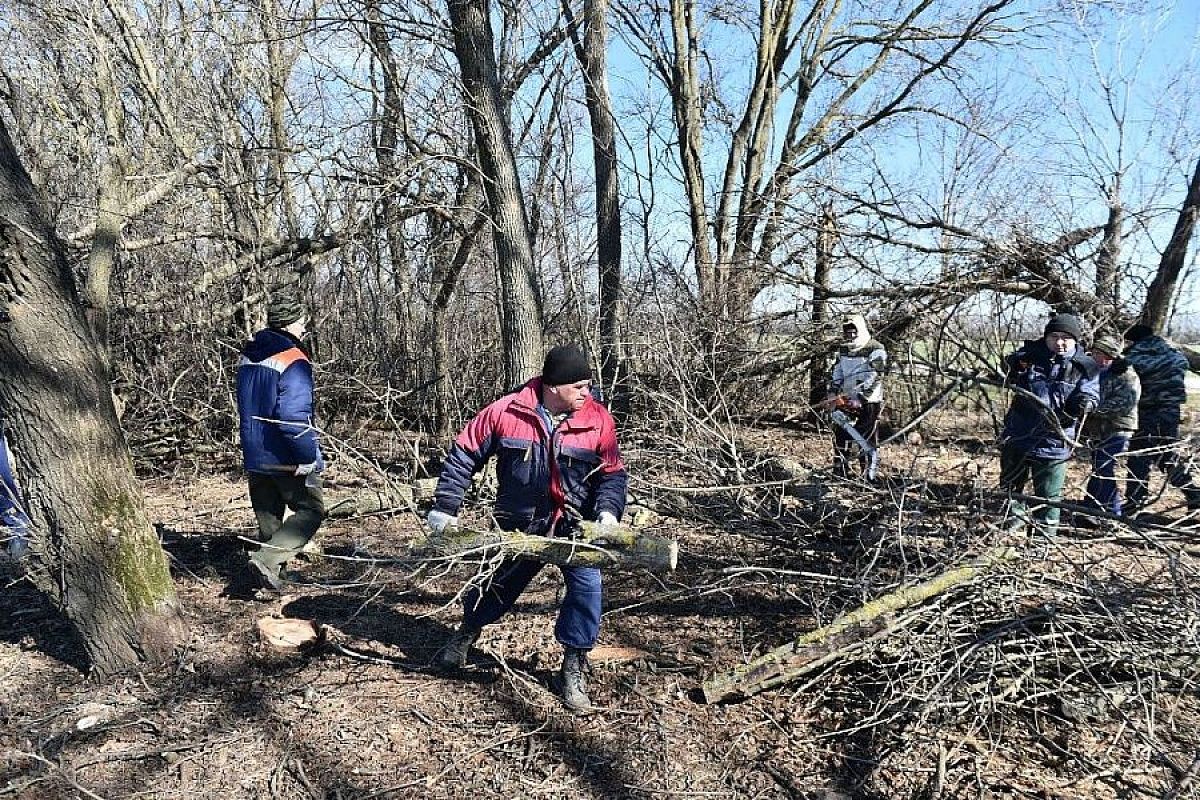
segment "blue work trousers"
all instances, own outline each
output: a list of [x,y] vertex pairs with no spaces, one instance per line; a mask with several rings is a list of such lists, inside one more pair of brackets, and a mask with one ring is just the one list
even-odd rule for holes
[[1092,451],[1092,472],[1086,487],[1086,503],[1115,515],[1121,515],[1123,502],[1119,484],[1116,478],[1116,467],[1118,458],[1129,448],[1130,437],[1126,432],[1109,436]]
[[[556,639],[566,647],[589,650],[595,645],[598,637],[601,612],[602,584],[600,571],[595,568],[560,566],[565,585],[565,596],[559,610],[555,631]],[[493,623],[510,610],[524,590],[545,564],[527,559],[506,559],[481,587],[472,587],[464,596],[464,624],[477,628]]]

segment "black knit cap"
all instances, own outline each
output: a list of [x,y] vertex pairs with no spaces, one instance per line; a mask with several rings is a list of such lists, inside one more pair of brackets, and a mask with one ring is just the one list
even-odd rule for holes
[[1150,326],[1140,323],[1132,326],[1125,331],[1124,336],[1125,339],[1132,342],[1137,342],[1154,335],[1154,331]]
[[268,306],[267,315],[267,323],[270,328],[283,328],[305,316],[305,311],[303,305],[292,291],[283,290],[274,294]]
[[558,386],[592,379],[591,370],[587,359],[582,350],[573,345],[560,345],[551,349],[546,355],[542,372],[542,380],[544,386]]
[[1082,339],[1082,327],[1078,318],[1071,314],[1056,314],[1047,323],[1043,332],[1043,337],[1052,333],[1061,333],[1066,334],[1078,341]]

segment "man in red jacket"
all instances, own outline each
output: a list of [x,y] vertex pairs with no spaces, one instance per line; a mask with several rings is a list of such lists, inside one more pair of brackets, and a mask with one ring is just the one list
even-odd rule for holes
[[[581,519],[616,525],[624,510],[627,475],[619,453],[613,420],[607,409],[591,396],[591,372],[585,355],[578,347],[563,345],[549,350],[540,376],[483,409],[458,435],[444,463],[427,523],[437,531],[454,524],[473,475],[493,456],[497,459],[498,490],[493,513],[500,528],[550,536],[571,537]],[[561,567],[566,589],[554,633],[565,650],[559,677],[562,699],[574,711],[590,709],[584,676],[587,655],[598,638],[602,595],[600,571],[595,568]],[[544,565],[532,560],[508,559],[486,580],[469,588],[463,597],[463,622],[438,655],[438,664],[445,669],[461,668],[483,627],[500,619]]]

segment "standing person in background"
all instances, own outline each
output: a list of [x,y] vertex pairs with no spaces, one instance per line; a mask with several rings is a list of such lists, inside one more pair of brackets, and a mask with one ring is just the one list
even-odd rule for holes
[[[237,373],[237,399],[244,466],[248,474],[250,500],[259,527],[260,548],[249,555],[248,564],[252,579],[262,588],[277,591],[283,586],[282,567],[313,538],[324,517],[321,475],[324,465],[313,420],[314,392],[312,366],[301,340],[307,332],[307,314],[298,299],[287,291],[276,293],[268,307],[267,324],[243,349]],[[285,512],[290,508],[293,513],[284,521]]]
[[1145,324],[1136,324],[1125,331],[1124,338],[1130,343],[1123,356],[1139,377],[1142,391],[1138,407],[1138,427],[1131,440],[1129,447],[1127,496],[1126,513],[1133,514],[1148,504],[1150,467],[1157,465],[1165,472],[1169,483],[1183,491],[1189,511],[1200,511],[1200,490],[1193,483],[1186,467],[1180,460],[1177,450],[1182,407],[1186,401],[1185,377],[1188,369],[1187,358]]
[[[878,444],[878,424],[883,402],[883,375],[886,368],[887,355],[883,346],[871,336],[864,317],[858,314],[846,316],[842,329],[842,340],[833,369],[825,406],[827,410],[840,409],[853,420],[853,426],[864,439],[873,446]],[[867,466],[867,457],[849,433],[836,424],[833,429],[834,437],[834,471],[845,478],[850,475],[850,463],[855,459],[864,471]]]
[[1131,436],[1138,426],[1138,404],[1141,393],[1140,379],[1121,354],[1121,341],[1111,337],[1099,337],[1091,348],[1091,356],[1100,369],[1100,402],[1086,419],[1084,434],[1092,440],[1092,471],[1086,489],[1085,503],[1115,515],[1121,515],[1123,509],[1121,492],[1116,476],[1117,459],[1128,449]]
[[[473,476],[495,455],[498,488],[493,514],[500,529],[570,538],[581,519],[616,525],[625,508],[627,476],[619,451],[613,419],[606,408],[590,396],[591,372],[584,352],[570,344],[552,348],[545,357],[542,374],[483,409],[456,438],[442,469],[427,522],[435,532],[457,524],[457,515]],[[574,712],[591,708],[585,680],[588,654],[598,640],[603,586],[598,568],[561,566],[565,590],[554,633],[565,651],[558,681],[563,703]],[[507,613],[544,564],[533,560],[508,558],[480,585],[473,585],[464,593],[462,623],[440,651],[436,662],[444,669],[462,668],[482,629]]]
[[[1023,493],[1026,483],[1032,478],[1033,494],[1052,503],[1060,501],[1080,419],[1097,406],[1099,399],[1098,365],[1079,346],[1082,333],[1080,320],[1070,314],[1056,314],[1045,326],[1042,338],[1028,341],[1018,350],[1006,358],[1006,384],[1014,390],[1002,431],[1000,488],[1012,494]],[[1033,512],[1033,520],[1048,537],[1056,533],[1061,511],[1056,505],[1041,505]],[[1030,522],[1025,502],[1012,497],[1009,507],[1013,517],[1009,525],[1022,528]]]

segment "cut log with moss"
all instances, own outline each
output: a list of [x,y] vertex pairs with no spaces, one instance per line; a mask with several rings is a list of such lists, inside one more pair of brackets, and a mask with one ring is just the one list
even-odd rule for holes
[[341,518],[413,508],[414,494],[412,487],[400,485],[393,487],[385,487],[378,489],[364,489],[348,494],[335,495],[327,501],[326,516],[333,518]]
[[750,697],[760,692],[785,684],[849,654],[871,640],[884,637],[904,626],[896,620],[895,613],[929,599],[952,588],[971,581],[995,565],[1012,559],[1016,552],[1010,547],[996,548],[971,562],[917,585],[903,588],[872,601],[820,628],[800,636],[790,643],[774,649],[748,663],[729,672],[711,678],[702,685],[703,698],[709,703]]
[[462,557],[476,559],[498,553],[566,566],[578,566],[629,571],[643,569],[658,573],[670,572],[676,568],[678,555],[677,542],[622,526],[603,526],[584,521],[579,539],[554,538],[511,531],[478,531],[463,527],[450,527],[440,532],[431,532],[426,541],[425,552],[448,558]]

